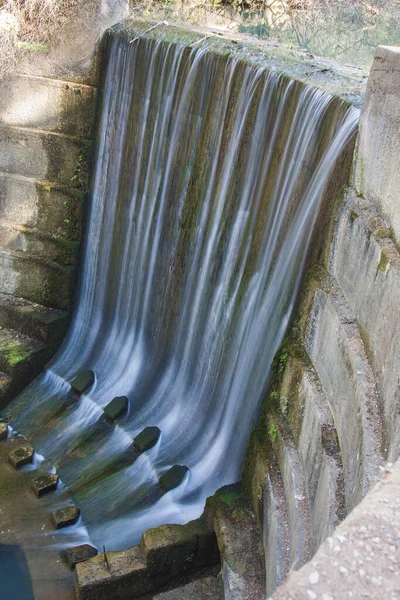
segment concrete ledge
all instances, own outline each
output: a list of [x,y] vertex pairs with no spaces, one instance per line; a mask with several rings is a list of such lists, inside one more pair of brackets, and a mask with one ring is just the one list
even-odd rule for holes
[[64,266],[76,264],[79,250],[79,242],[63,237],[54,237],[34,229],[8,222],[0,219],[0,247],[12,252],[20,252],[26,254],[31,257],[41,258],[48,261],[52,261]]
[[[86,162],[88,151],[91,147],[90,141],[62,134],[50,133],[45,131],[18,127],[0,125],[0,170],[7,173],[20,175],[48,181],[56,181],[61,184],[71,185],[77,169],[82,162]],[[87,176],[82,168],[83,185],[87,187]]]
[[56,263],[49,262],[19,253],[0,250],[0,292],[17,296],[39,304],[63,310],[67,310],[71,307],[73,286],[75,274],[75,268],[68,266],[61,266]]
[[96,90],[93,86],[81,85],[70,82],[47,78],[22,75],[9,75],[2,80],[0,102],[0,122],[7,125],[33,128],[88,138],[92,138],[96,97]]
[[49,235],[66,237],[79,240],[81,236],[81,225],[83,209],[83,191],[49,181],[41,181],[34,178],[0,172],[0,219],[10,221],[18,225],[34,228]]

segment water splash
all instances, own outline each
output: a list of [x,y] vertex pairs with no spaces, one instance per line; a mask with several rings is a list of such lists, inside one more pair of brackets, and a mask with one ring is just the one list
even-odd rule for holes
[[[132,46],[122,34],[110,40],[108,68],[103,93],[92,196],[78,304],[70,331],[50,370],[33,383],[6,411],[13,423],[53,464],[75,495],[93,542],[113,550],[137,542],[143,529],[168,521],[185,522],[201,513],[207,496],[223,485],[238,480],[249,435],[257,418],[274,354],[279,347],[292,314],[319,205],[331,168],[354,132],[358,118],[356,109],[332,110],[333,100],[329,95],[232,58],[218,57],[198,46],[190,49],[179,44],[139,38]],[[131,464],[125,461],[133,437],[148,426],[157,425],[163,433],[157,445]],[[78,403],[65,403],[69,383],[79,370],[91,368],[96,372],[96,383]],[[130,398],[130,412],[113,428],[98,424],[103,407],[118,394]],[[157,478],[173,464],[186,464],[191,472],[180,487],[162,497]]]

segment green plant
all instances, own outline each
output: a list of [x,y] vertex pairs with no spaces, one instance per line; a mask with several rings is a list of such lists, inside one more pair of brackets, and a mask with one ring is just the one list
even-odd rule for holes
[[50,192],[52,188],[51,187],[50,185],[47,185],[43,186],[43,189],[46,191]]
[[270,437],[272,441],[276,441],[278,434],[278,432],[276,426],[273,424],[272,424],[268,432],[268,436]]
[[289,355],[286,349],[286,348],[283,347],[280,351],[278,361],[278,372],[281,373],[284,371],[287,362],[289,357]]
[[271,401],[272,400],[278,401],[280,400],[280,396],[279,392],[275,391],[271,392],[269,397]]

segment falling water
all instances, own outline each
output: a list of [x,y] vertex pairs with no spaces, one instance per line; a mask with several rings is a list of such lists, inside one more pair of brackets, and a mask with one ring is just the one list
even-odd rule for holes
[[[165,522],[185,522],[201,514],[206,498],[221,486],[239,479],[249,434],[256,421],[274,355],[280,345],[292,313],[321,197],[331,169],[356,127],[359,111],[343,106],[334,111],[332,96],[234,58],[218,55],[199,47],[142,38],[131,45],[124,34],[110,36],[108,68],[104,84],[90,212],[78,303],[68,337],[52,364],[7,410],[14,424],[54,466],[75,497],[94,542],[112,549],[137,542],[143,529]],[[156,446],[131,463],[125,461],[133,439],[145,426],[159,426],[162,434]],[[96,375],[95,385],[78,402],[68,403],[69,382],[82,369],[92,369]],[[114,427],[99,425],[103,409],[116,395],[129,397],[130,410]],[[191,469],[182,485],[162,497],[157,478],[175,463]]]

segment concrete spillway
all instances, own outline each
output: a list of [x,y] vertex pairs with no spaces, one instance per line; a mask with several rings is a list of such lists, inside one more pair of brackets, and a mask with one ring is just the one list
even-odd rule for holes
[[[219,487],[239,479],[249,434],[257,419],[273,356],[280,345],[293,311],[325,186],[336,160],[355,131],[359,112],[322,91],[299,83],[201,44],[190,47],[181,40],[140,39],[131,44],[125,32],[117,32],[108,40],[108,67],[104,82],[90,213],[77,307],[67,339],[49,369],[6,410],[13,423],[57,469],[63,481],[75,495],[92,540],[113,550],[137,542],[144,528],[167,522],[185,522],[201,514],[205,499]],[[162,432],[157,445],[128,465],[125,458],[135,436],[147,426],[157,426]],[[76,403],[64,403],[74,377],[81,369],[92,369],[96,375],[95,385]],[[129,412],[112,428],[99,423],[104,408],[116,395],[129,398]],[[182,485],[162,497],[158,478],[174,464],[187,465],[189,472]]]

